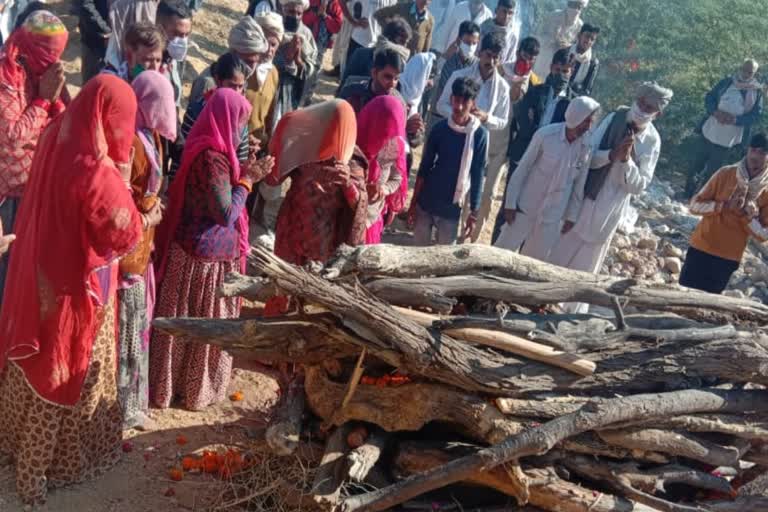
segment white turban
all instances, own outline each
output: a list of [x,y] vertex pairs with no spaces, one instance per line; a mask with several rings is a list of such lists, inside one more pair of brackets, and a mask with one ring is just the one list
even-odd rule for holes
[[673,96],[673,91],[669,89],[662,87],[656,82],[644,82],[639,88],[637,92],[637,98],[644,98],[655,106],[659,111],[663,111],[667,107]]
[[280,5],[283,6],[287,5],[298,4],[302,5],[303,9],[306,10],[309,8],[310,4],[309,5],[309,0],[279,0]]
[[228,41],[229,48],[234,51],[242,54],[265,53],[268,49],[268,43],[261,27],[251,16],[244,16],[237,24],[233,26],[229,34]]
[[565,120],[567,128],[572,129],[577,127],[592,115],[600,108],[600,104],[593,99],[587,96],[580,96],[570,101],[570,103],[565,113]]
[[589,3],[589,0],[577,0],[580,4],[582,8],[583,9],[587,7]]
[[255,20],[268,35],[275,35],[281,43],[284,35],[284,29],[282,17],[278,14],[274,12],[271,12],[255,17]]

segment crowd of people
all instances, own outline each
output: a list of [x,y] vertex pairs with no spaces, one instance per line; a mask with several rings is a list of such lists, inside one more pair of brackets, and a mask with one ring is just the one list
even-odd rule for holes
[[[499,0],[492,8],[481,0],[255,0],[229,32],[228,50],[195,78],[188,98],[182,98],[186,59],[199,0],[83,0],[79,3],[83,90],[70,98],[61,60],[69,36],[64,24],[36,1],[20,14],[0,53],[0,218],[6,234],[0,231],[0,297],[0,452],[15,458],[17,491],[24,503],[42,503],[49,488],[84,481],[104,471],[117,461],[123,429],[151,427],[149,407],[200,410],[225,398],[233,362],[225,351],[150,329],[153,317],[238,318],[241,301],[216,294],[228,273],[243,270],[251,243],[259,243],[295,265],[327,261],[341,245],[380,244],[386,228],[400,215],[412,228],[415,245],[478,242],[492,226],[494,245],[568,268],[597,274],[634,195],[642,194],[652,180],[662,145],[654,123],[672,99],[672,91],[654,82],[642,83],[627,104],[604,115],[593,88],[600,69],[595,47],[601,29],[583,19],[589,0],[568,0],[565,9],[536,15],[533,0]],[[768,239],[768,138],[748,133],[762,109],[762,87],[755,77],[758,63],[750,60],[706,95],[707,113],[687,192],[693,196],[691,211],[704,217],[693,235],[680,283],[719,294],[741,258],[748,238]],[[339,83],[335,99],[320,101],[315,93],[325,53],[332,48]],[[276,296],[265,305],[265,316],[295,311],[290,297]],[[747,157],[719,170],[730,149],[747,142]],[[502,206],[494,219],[492,206],[506,174]]]

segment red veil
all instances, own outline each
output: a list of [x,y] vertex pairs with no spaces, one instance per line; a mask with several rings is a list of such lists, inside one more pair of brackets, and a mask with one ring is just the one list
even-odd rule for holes
[[132,250],[140,238],[142,225],[132,198],[114,162],[128,162],[135,130],[136,100],[131,87],[117,77],[102,74],[88,82],[66,111],[44,131],[37,148],[16,225],[20,227],[9,269],[0,323],[0,363],[15,362],[23,371],[32,388],[45,400],[62,405],[74,405],[78,400],[90,362],[95,333],[98,327],[97,311],[114,293],[114,284],[99,278],[98,272]]

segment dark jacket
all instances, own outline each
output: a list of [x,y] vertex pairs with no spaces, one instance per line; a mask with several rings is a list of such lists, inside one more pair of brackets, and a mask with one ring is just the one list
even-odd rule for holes
[[[514,116],[510,126],[510,141],[508,151],[508,155],[511,163],[517,163],[525,152],[534,134],[539,127],[547,105],[547,99],[551,91],[551,86],[545,83],[531,87],[522,99],[514,105]],[[552,118],[552,123],[565,122],[565,112],[573,95],[569,88],[564,97],[559,99]]]
[[[758,89],[755,103],[752,109],[744,114],[736,118],[735,125],[744,127],[744,132],[741,147],[746,147],[750,139],[751,126],[759,121],[763,107],[763,93],[762,89]],[[698,130],[699,134],[706,120],[717,111],[721,98],[723,95],[733,83],[733,77],[730,76],[725,78],[715,85],[713,89],[708,92],[705,97],[705,106],[707,114],[699,124]],[[745,90],[742,94],[746,94]]]
[[587,74],[582,83],[578,84],[575,83],[575,79],[582,64],[578,62],[575,62],[570,83],[570,86],[575,96],[591,96],[598,71],[599,71],[599,61],[594,55],[587,66],[589,66]]
[[111,28],[109,24],[109,0],[81,0],[78,5],[79,26],[83,43],[88,47],[94,49],[106,49],[108,37],[111,33]]

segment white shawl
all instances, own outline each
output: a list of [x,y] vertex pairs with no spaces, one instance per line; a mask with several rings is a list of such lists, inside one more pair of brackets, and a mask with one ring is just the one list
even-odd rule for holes
[[448,124],[451,129],[455,131],[466,135],[464,146],[459,167],[459,171],[454,196],[454,204],[464,207],[463,205],[470,187],[470,170],[473,158],[474,148],[474,136],[476,131],[481,125],[480,121],[474,116],[470,116],[470,120],[468,124],[464,126],[460,126],[454,122],[452,116],[448,118]]

